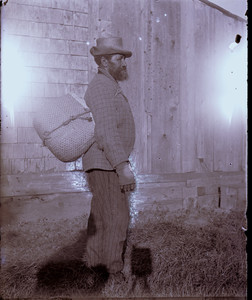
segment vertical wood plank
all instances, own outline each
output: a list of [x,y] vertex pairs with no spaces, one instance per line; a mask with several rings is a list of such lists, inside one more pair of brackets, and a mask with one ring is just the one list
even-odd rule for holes
[[144,96],[144,109],[146,113],[147,130],[146,151],[146,156],[147,160],[145,169],[148,174],[152,173],[152,131],[152,106],[153,100],[153,86],[152,81],[153,83],[152,66],[153,56],[154,54],[152,50],[153,44],[153,20],[152,16],[153,10],[153,1],[148,0],[145,7],[144,30],[144,50],[143,71],[144,75],[143,80],[144,90],[143,88]]
[[195,45],[194,41],[195,37],[195,9],[192,1],[183,1],[181,4],[181,46],[180,59],[181,57],[180,66],[180,113],[181,123],[181,166],[182,172],[190,172],[195,170],[195,159],[196,161],[195,153],[196,145],[195,136],[196,130],[195,125],[195,95],[196,83],[194,79],[196,75],[195,70],[196,59],[195,54]]
[[100,34],[99,13],[99,9],[100,1],[98,0],[94,0],[90,1],[90,0],[88,2],[88,71],[89,69],[88,76],[89,83],[97,71],[97,66],[92,55],[90,53],[90,48],[94,46],[96,44],[96,40],[99,36]]
[[145,99],[146,77],[145,68],[146,60],[147,24],[146,20],[148,19],[148,1],[142,0],[136,0],[132,6],[127,0],[116,0],[114,3],[114,12],[112,18],[113,27],[116,28],[116,35],[123,37],[124,47],[132,51],[133,54],[131,58],[127,59],[127,64],[129,76],[128,81],[120,83],[125,93],[129,100],[134,116],[136,127],[136,136],[135,149],[132,155],[132,160],[136,170],[139,173],[148,173],[148,166],[147,125],[148,123],[145,105]]
[[213,44],[213,33],[215,30],[215,24],[211,14],[209,14],[209,8],[202,6],[202,2],[195,5],[194,17],[195,15],[195,36],[194,40],[195,46],[195,83],[196,81],[195,90],[195,124],[196,132],[195,130],[196,146],[196,171],[201,172],[208,172],[213,170],[213,136],[214,132],[213,121],[213,116],[211,108],[212,97],[209,97],[209,90],[214,89],[209,79],[215,76],[215,68],[212,62],[213,60],[212,56],[214,51]]
[[180,172],[180,152],[176,150],[179,143],[180,134],[179,117],[179,59],[180,39],[179,24],[180,14],[179,3],[176,1],[163,1],[152,1],[153,5],[152,14],[153,25],[152,48],[153,53],[152,62],[152,68],[151,73],[153,78],[152,83],[153,94],[152,109],[152,168],[152,172],[157,173],[163,173]]

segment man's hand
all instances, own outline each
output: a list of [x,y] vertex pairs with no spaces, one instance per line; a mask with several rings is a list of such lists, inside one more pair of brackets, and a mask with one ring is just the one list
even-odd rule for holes
[[119,178],[119,182],[121,190],[124,192],[126,192],[134,190],[135,186],[135,180],[134,175],[128,162],[123,162],[116,167],[116,171]]

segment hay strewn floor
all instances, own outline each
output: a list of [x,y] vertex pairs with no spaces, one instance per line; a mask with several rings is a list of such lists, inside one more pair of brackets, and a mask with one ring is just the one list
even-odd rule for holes
[[125,279],[109,277],[96,277],[103,271],[97,268],[91,277],[87,274],[87,270],[81,261],[85,247],[86,235],[87,216],[71,220],[65,220],[55,223],[49,222],[45,219],[35,223],[21,223],[16,226],[2,226],[2,247],[1,294],[4,299],[27,298],[36,297],[47,298],[51,296],[64,297],[84,297],[88,295],[94,295],[104,297],[132,297],[151,296],[155,297],[204,296],[246,296],[246,236],[243,229],[246,223],[243,213],[232,212],[228,213],[200,209],[200,211],[182,211],[175,213],[163,212],[159,210],[140,213],[130,229],[128,244],[125,255]]

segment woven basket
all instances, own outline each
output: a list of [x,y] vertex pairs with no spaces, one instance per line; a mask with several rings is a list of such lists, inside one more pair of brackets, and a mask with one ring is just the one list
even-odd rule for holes
[[94,142],[94,124],[91,113],[85,106],[85,104],[81,104],[76,98],[68,94],[62,97],[52,98],[45,99],[42,104],[40,104],[33,120],[33,126],[44,144],[58,159],[64,162],[70,162],[74,161],[83,155],[90,147]]

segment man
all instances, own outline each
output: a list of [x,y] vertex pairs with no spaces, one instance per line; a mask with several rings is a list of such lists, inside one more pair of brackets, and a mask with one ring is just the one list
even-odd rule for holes
[[91,204],[91,210],[88,222],[88,234],[86,255],[87,265],[91,267],[98,265],[105,265],[111,274],[115,274],[122,271],[123,267],[123,255],[129,221],[129,215],[128,192],[134,189],[135,185],[134,175],[130,167],[129,160],[130,153],[132,152],[135,140],[135,126],[133,116],[127,99],[124,95],[118,83],[128,78],[127,69],[125,60],[132,55],[131,51],[123,49],[122,38],[116,37],[111,38],[101,38],[97,39],[97,47],[92,47],[90,51],[98,65],[98,72],[90,83],[85,95],[86,102],[92,112],[95,124],[95,142],[83,157],[83,163],[84,169],[87,173],[88,182],[93,196]]

